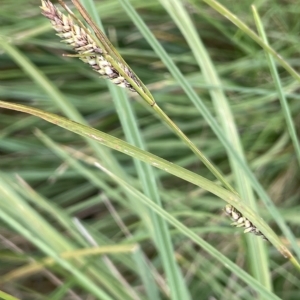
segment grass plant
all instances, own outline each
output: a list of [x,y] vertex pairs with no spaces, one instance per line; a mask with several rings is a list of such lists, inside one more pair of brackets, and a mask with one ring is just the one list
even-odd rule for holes
[[[300,106],[297,94],[300,77],[298,73],[296,39],[300,24],[296,16],[300,9],[292,2],[285,6],[278,0],[271,6],[257,2],[251,9],[245,2],[230,6],[230,2],[165,0],[110,0],[97,2],[72,0],[73,5],[59,0],[61,9],[49,0],[41,0],[42,16],[37,4],[17,0],[24,9],[15,13],[15,6],[9,0],[2,5],[0,46],[2,50],[0,73],[0,185],[1,253],[0,295],[4,299],[273,299],[299,299],[299,285],[300,258],[299,235],[299,184],[300,148],[297,136]],[[60,43],[47,19],[64,43]],[[232,227],[226,213],[234,220]]]

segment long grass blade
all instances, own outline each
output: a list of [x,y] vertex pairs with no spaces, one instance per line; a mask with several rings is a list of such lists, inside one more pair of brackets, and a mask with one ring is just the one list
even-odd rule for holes
[[[223,86],[211,59],[186,10],[181,1],[175,0],[160,0],[184,36],[202,72],[207,85],[211,84],[217,87]],[[221,88],[212,88],[209,91],[217,116],[221,123],[225,135],[232,146],[245,162],[245,159],[237,128],[227,99],[224,92]],[[247,234],[247,248],[249,263],[255,277],[270,290],[271,286],[268,266],[267,263],[267,253],[262,240],[255,239],[251,236]],[[231,152],[227,150],[236,183],[238,187],[238,191],[241,196],[242,201],[245,201],[253,210],[257,211],[254,195],[250,182],[240,168]]]
[[235,207],[259,229],[276,248],[298,268],[299,264],[298,263],[289,251],[278,238],[276,234],[272,230],[261,218],[246,205],[242,203],[237,195],[225,189],[195,173],[173,164],[150,153],[130,145],[123,141],[94,129],[66,119],[62,117],[27,106],[0,101],[0,107],[10,109],[21,111],[37,116],[47,121],[81,135],[89,137],[111,148],[148,163],[155,167],[163,170],[178,177],[188,181],[216,195]]
[[105,168],[100,165],[101,164],[96,164],[101,170],[113,178],[119,184],[123,185],[134,195],[138,195],[140,200],[149,206],[154,211],[161,216],[166,220],[172,225],[179,230],[197,244],[201,246],[206,251],[217,260],[226,266],[230,270],[235,273],[238,277],[244,281],[253,288],[265,298],[263,299],[280,299],[274,294],[269,291],[262,285],[252,277],[233,263],[226,257],[217,250],[202,239],[196,234],[187,227],[177,220],[167,212],[155,204],[151,200],[128,184],[124,181],[116,176]]
[[119,0],[124,9],[149,43],[154,50],[164,63],[178,83],[182,88],[198,110],[202,113],[203,116],[225,148],[234,156],[236,161],[245,173],[251,183],[251,184],[265,205],[284,234],[289,240],[294,241],[292,244],[294,250],[299,260],[300,260],[300,251],[299,247],[295,247],[295,237],[293,233],[287,225],[274,204],[247,164],[242,159],[225,136],[219,125],[206,106],[202,102],[193,89],[191,85],[179,70],[166,52],[158,42],[157,40],[147,27],[141,18],[136,12],[128,0]]
[[[161,256],[170,290],[172,299],[190,299],[183,277],[175,260],[174,251],[170,234],[166,223],[156,215],[148,211],[148,216],[145,211],[145,216],[141,215],[143,220],[152,220],[148,226],[150,232],[154,234],[154,240]],[[129,143],[141,149],[145,149],[145,147],[135,119],[136,119],[128,98],[124,90],[118,88],[108,83],[113,100],[127,140]],[[161,202],[155,176],[151,166],[143,163],[136,159],[134,159],[135,167],[145,195],[146,195],[156,203],[161,206]],[[85,10],[84,12],[85,19],[89,19],[91,25],[93,29],[97,29],[97,36],[103,37],[104,41],[108,41],[108,46],[112,46],[106,37],[98,28],[104,29],[99,19],[96,25],[90,18]],[[151,284],[152,288],[147,288],[149,297],[154,297],[150,295],[158,295],[158,291],[153,290],[154,284]],[[95,12],[93,1],[86,1],[91,9],[90,10]],[[115,51],[114,52],[120,60],[121,56]],[[81,8],[83,7],[76,1],[74,2]],[[149,282],[145,282],[145,286],[149,286]],[[124,60],[122,59],[123,64],[125,64]]]

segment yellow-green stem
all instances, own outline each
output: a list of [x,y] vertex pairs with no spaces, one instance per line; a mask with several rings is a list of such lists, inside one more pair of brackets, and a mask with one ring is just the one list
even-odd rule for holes
[[206,157],[195,145],[178,127],[164,112],[157,104],[154,104],[153,108],[156,113],[182,140],[195,154],[204,164],[225,187],[229,190],[237,194],[238,194],[233,187],[229,184],[225,178],[221,173]]

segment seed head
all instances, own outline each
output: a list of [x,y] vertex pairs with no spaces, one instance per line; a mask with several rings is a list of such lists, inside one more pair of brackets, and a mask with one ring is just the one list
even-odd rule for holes
[[[90,31],[81,27],[74,23],[72,17],[69,15],[67,16],[62,13],[54,6],[50,0],[41,0],[42,4],[41,8],[42,10],[42,14],[49,19],[58,36],[62,38],[62,42],[66,43],[73,47],[74,51],[78,53],[81,60],[89,65],[104,78],[111,80],[115,84],[121,87],[126,88],[132,91],[136,91],[132,86],[105,58],[104,52],[95,42]],[[131,78],[132,78],[137,85],[140,86],[134,75],[126,66],[118,62],[119,67]]]
[[252,233],[258,236],[261,236],[264,240],[268,241],[267,239],[262,232],[253,225],[247,218],[242,215],[239,211],[229,204],[227,204],[224,209],[226,214],[235,222],[231,223],[231,225],[238,227],[243,227],[245,228],[244,233]]

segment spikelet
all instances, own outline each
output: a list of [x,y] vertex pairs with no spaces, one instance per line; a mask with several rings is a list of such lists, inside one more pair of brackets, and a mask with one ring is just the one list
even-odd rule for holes
[[[111,80],[115,84],[121,87],[126,88],[132,91],[135,91],[131,84],[113,67],[111,63],[106,60],[103,51],[95,42],[91,35],[90,31],[84,29],[74,23],[70,15],[67,16],[62,13],[48,0],[41,0],[42,4],[41,8],[42,10],[42,14],[50,20],[53,27],[62,41],[72,46],[74,51],[78,53],[81,60],[89,65],[104,78]],[[132,78],[137,85],[140,86],[136,78],[128,68],[118,62],[119,67],[131,78]]]
[[234,221],[231,225],[238,227],[243,227],[245,228],[244,233],[252,233],[258,236],[261,236],[264,240],[268,241],[268,240],[261,231],[257,229],[255,225],[254,225],[236,209],[231,205],[229,204],[227,204],[224,209],[225,213]]

